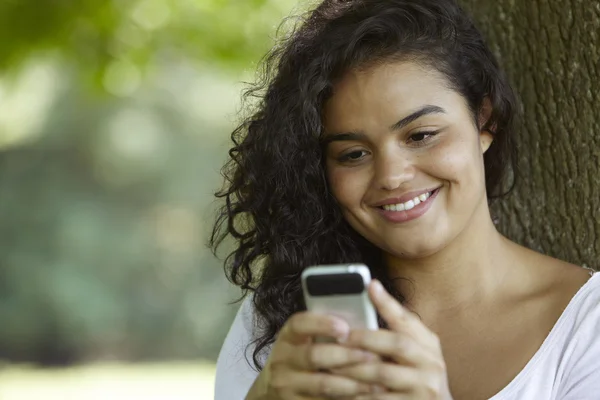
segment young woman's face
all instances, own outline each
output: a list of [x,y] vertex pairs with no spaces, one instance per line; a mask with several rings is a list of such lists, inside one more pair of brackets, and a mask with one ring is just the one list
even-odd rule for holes
[[433,254],[447,245],[474,220],[474,215],[487,213],[483,155],[493,140],[487,132],[479,132],[463,97],[449,88],[446,80],[439,72],[413,63],[406,62],[386,64],[348,73],[336,86],[332,97],[327,103],[324,110],[326,161],[327,176],[331,191],[340,205],[344,216],[353,228],[369,241],[391,255],[402,258],[416,258]]

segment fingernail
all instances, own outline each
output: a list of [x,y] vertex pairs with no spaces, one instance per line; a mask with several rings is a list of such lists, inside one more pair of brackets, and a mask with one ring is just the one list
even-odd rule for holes
[[373,284],[374,290],[376,293],[380,293],[383,292],[384,289],[383,286],[380,281],[376,280],[373,280]]
[[385,390],[381,385],[373,384],[370,389],[372,394],[373,393],[377,394],[380,393],[384,393],[385,391]]
[[341,334],[336,337],[337,341],[340,344],[345,344],[348,338],[348,334]]
[[373,361],[375,358],[373,354],[369,352],[362,350],[353,350],[352,353],[351,359],[357,361]]
[[379,357],[376,355],[370,352],[363,352],[363,359],[366,361],[374,361],[378,360]]
[[342,321],[335,321],[334,324],[334,333],[336,337],[340,343],[345,341],[347,338],[349,334],[349,328],[346,322]]
[[[361,384],[359,387],[359,393],[364,394],[369,394],[373,393],[372,386],[374,385],[366,384]],[[359,396],[358,398],[363,398],[363,396]],[[353,399],[355,398],[354,396]]]

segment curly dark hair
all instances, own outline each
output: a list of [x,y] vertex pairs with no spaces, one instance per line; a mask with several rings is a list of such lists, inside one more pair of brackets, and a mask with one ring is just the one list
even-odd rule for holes
[[[304,308],[300,279],[302,269],[315,264],[362,262],[368,265],[372,274],[403,302],[401,293],[396,292],[382,262],[381,251],[361,237],[346,223],[336,202],[328,189],[321,142],[323,105],[332,94],[333,84],[349,70],[390,61],[414,61],[434,68],[445,76],[450,86],[465,98],[477,126],[492,133],[495,140],[484,156],[486,189],[489,200],[501,195],[506,183],[505,175],[516,158],[513,140],[516,100],[509,82],[469,16],[452,0],[326,0],[307,14],[293,32],[269,53],[263,63],[262,77],[244,96],[258,100],[252,113],[232,134],[233,146],[229,152],[230,159],[224,168],[225,187],[215,195],[224,200],[213,229],[210,245],[215,253],[227,236],[235,239],[236,247],[225,260],[225,270],[230,281],[241,287],[243,294],[254,291],[253,302],[261,325],[254,344],[254,365],[261,370],[261,356],[290,315]],[[491,102],[491,116],[484,126],[479,126],[478,116],[486,98]]]

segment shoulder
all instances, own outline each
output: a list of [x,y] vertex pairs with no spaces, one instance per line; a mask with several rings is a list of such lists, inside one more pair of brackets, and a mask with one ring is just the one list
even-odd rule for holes
[[249,295],[244,299],[224,340],[217,362],[217,373],[221,369],[226,369],[248,360],[252,360],[252,350],[251,345],[256,336],[253,296]]
[[543,281],[546,295],[542,296],[549,304],[558,318],[555,328],[557,335],[557,350],[564,353],[564,362],[575,362],[592,348],[600,364],[600,272],[596,273],[588,269],[546,256],[538,260],[545,262],[539,269],[545,271]]
[[545,255],[520,246],[519,253],[519,267],[524,271],[519,277],[521,287],[528,298],[533,298],[555,310],[556,318],[560,315],[573,298],[588,282],[591,276],[590,270],[568,262]]
[[227,347],[231,350],[241,351],[241,349],[246,347],[255,339],[257,322],[253,299],[253,295],[248,295],[243,301],[240,306],[233,322],[225,339],[223,350]]
[[564,304],[565,306],[585,294],[592,297],[598,296],[597,291],[590,291],[590,287],[598,287],[598,280],[596,276],[592,282],[592,272],[588,269],[556,259],[551,259],[548,266],[549,289],[554,293],[554,297],[558,303]]
[[[537,352],[524,369],[505,391],[495,399],[532,398],[554,400],[596,400],[595,393],[600,393],[600,272],[588,277],[585,282],[577,287],[578,274],[571,276],[564,285],[553,284],[551,292],[559,292],[559,295],[553,294],[552,305],[558,312],[564,307],[560,316]],[[563,299],[558,304],[556,298],[565,298],[569,298],[568,304],[562,305]],[[575,293],[570,292],[576,287]]]
[[257,321],[254,303],[254,296],[251,294],[244,299],[239,309],[238,314],[242,320],[244,326],[249,330],[254,331]]
[[554,345],[559,348],[569,343],[575,335],[579,341],[591,325],[600,324],[600,272],[592,275],[590,270],[573,264],[528,250],[525,254],[525,262],[520,266],[528,271],[520,276],[525,300],[522,305],[528,305],[530,310],[529,317],[535,319],[539,325],[553,328],[550,336],[560,336]]
[[[600,339],[600,273],[594,273],[588,280],[579,290],[575,295],[568,306],[570,315],[572,316],[572,324],[574,329],[582,329],[586,332],[593,333],[592,339]],[[597,330],[589,332],[590,326],[595,326]]]
[[259,372],[252,366],[253,353],[252,343],[255,338],[256,333],[256,321],[253,300],[253,296],[249,295],[244,300],[239,308],[235,318],[225,339],[218,358],[217,363],[215,385],[215,400],[243,399]]
[[[536,297],[539,302],[546,304],[545,309],[552,320],[556,321],[556,328],[560,328],[561,335],[567,344],[576,335],[578,340],[588,340],[584,336],[594,327],[600,328],[600,272],[596,273],[588,269],[547,256],[539,255],[537,259],[537,269],[534,275],[537,279]],[[592,335],[589,340],[600,339],[600,335]],[[599,329],[595,332],[600,333]]]
[[558,332],[563,345],[559,352],[562,360],[557,376],[560,382],[560,399],[589,399],[592,393],[600,393],[600,273],[595,273],[589,280],[577,293],[565,311],[563,327]]

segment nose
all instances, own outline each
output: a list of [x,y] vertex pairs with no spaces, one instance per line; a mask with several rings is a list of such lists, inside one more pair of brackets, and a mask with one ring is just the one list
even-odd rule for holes
[[386,154],[381,153],[376,156],[375,163],[375,170],[374,183],[378,189],[381,189],[389,191],[395,190],[407,182],[413,179],[415,174],[415,169],[413,163],[409,157],[398,149],[396,148],[385,153]]

